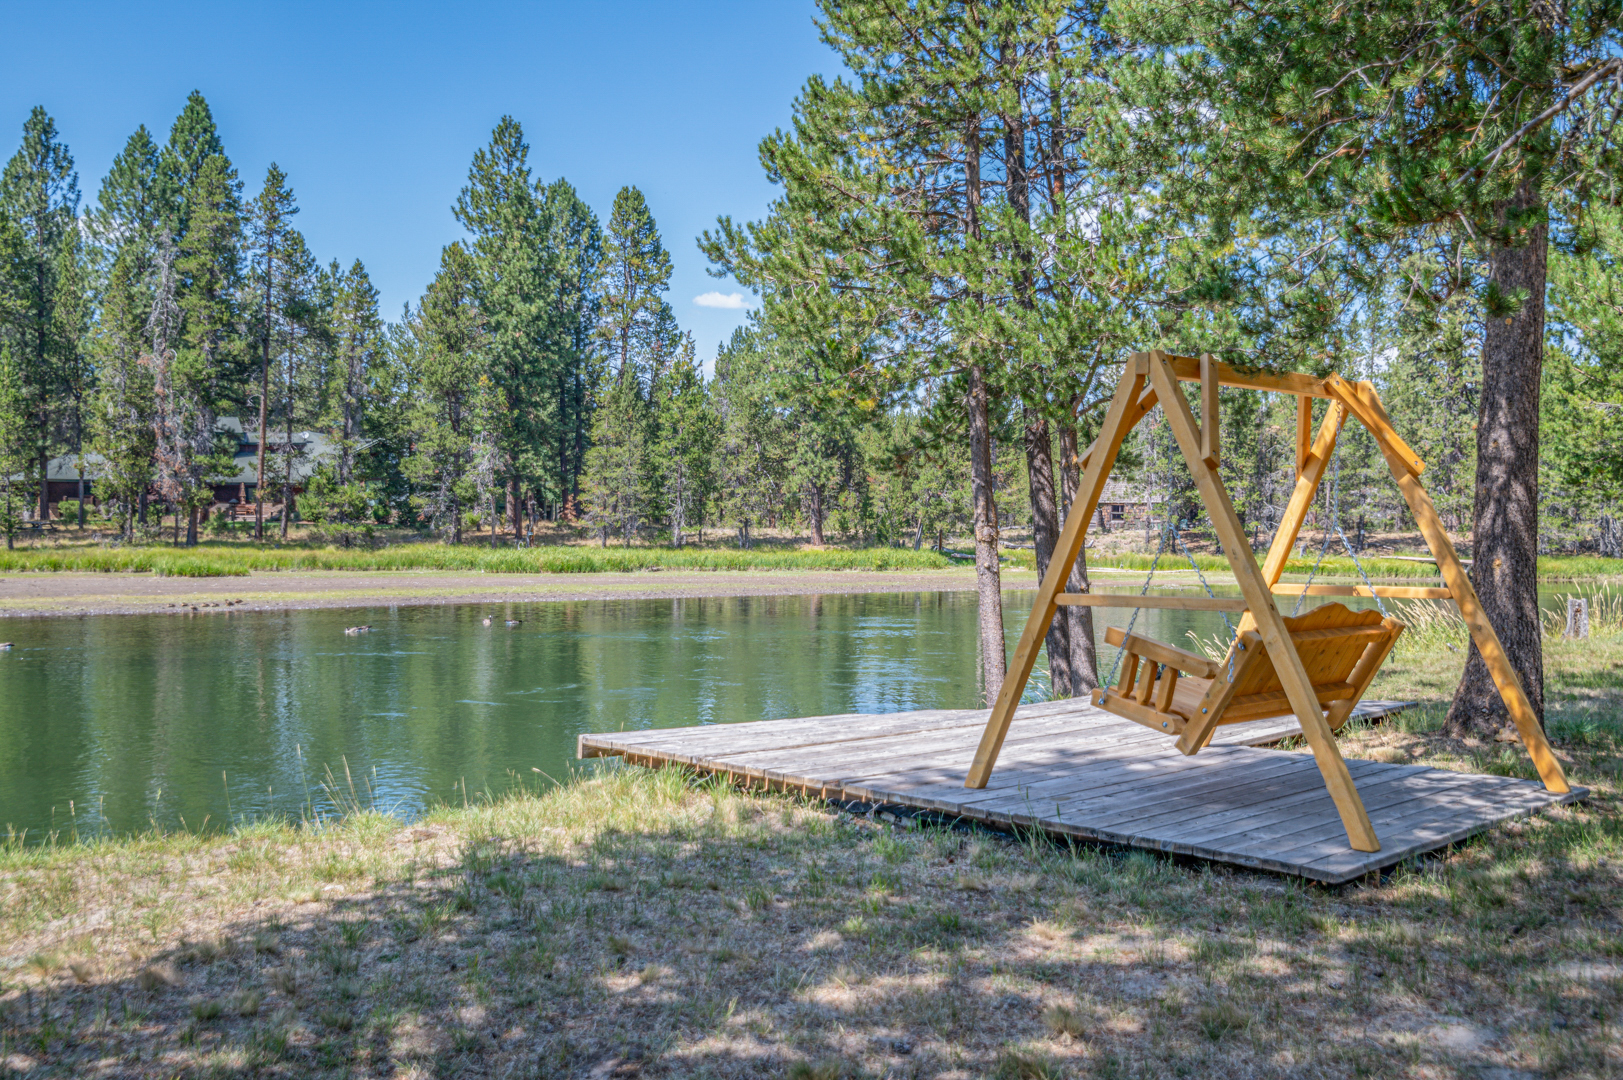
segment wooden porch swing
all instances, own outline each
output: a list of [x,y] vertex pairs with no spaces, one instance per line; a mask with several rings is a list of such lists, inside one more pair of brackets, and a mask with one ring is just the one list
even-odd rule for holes
[[[1177,738],[1178,750],[1195,755],[1221,725],[1295,713],[1354,849],[1372,853],[1381,847],[1334,739],[1402,632],[1403,623],[1378,611],[1354,611],[1332,602],[1293,618],[1279,614],[1273,595],[1449,599],[1456,603],[1548,791],[1563,793],[1570,790],[1557,760],[1419,478],[1425,465],[1394,431],[1372,383],[1296,375],[1245,374],[1206,355],[1197,359],[1156,352],[1136,354],[1128,361],[1096,442],[1083,457],[1083,478],[969,771],[966,788],[985,788],[1050,623],[1060,605],[1207,610],[1241,613],[1240,623],[1226,659],[1220,662],[1111,627],[1105,639],[1123,650],[1119,683],[1093,692],[1099,707]],[[1242,592],[1239,598],[1066,594],[1062,590],[1124,439],[1159,402]],[[1373,435],[1430,548],[1446,587],[1397,587],[1365,585],[1280,585],[1280,577],[1325,472],[1342,423],[1356,417]],[[1262,566],[1258,565],[1219,473],[1219,386],[1288,393],[1297,397],[1296,485]],[[1200,422],[1177,386],[1179,381],[1200,382]],[[1329,399],[1329,409],[1315,436],[1312,428],[1312,399]]]

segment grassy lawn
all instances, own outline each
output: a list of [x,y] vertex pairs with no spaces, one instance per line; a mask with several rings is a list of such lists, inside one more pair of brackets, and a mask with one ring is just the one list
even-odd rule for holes
[[[551,790],[441,811],[408,826],[363,810],[316,828],[260,823],[221,837],[170,835],[0,851],[0,1074],[78,1076],[873,1077],[1388,1077],[1447,1078],[1615,1077],[1623,1073],[1623,723],[1623,633],[1611,619],[1591,643],[1548,642],[1550,729],[1573,781],[1593,789],[1590,801],[1513,824],[1372,881],[1337,889],[1138,852],[1057,846],[1042,839],[865,820],[790,795],[749,793],[675,772],[608,767]],[[1463,658],[1450,622],[1420,625],[1390,663],[1374,697],[1415,696],[1428,705],[1386,726],[1344,734],[1348,754],[1532,776],[1518,745],[1450,743],[1434,732]]]
[[398,570],[513,574],[630,572],[652,568],[698,570],[912,570],[945,569],[957,563],[935,552],[886,547],[785,550],[775,549],[548,546],[491,548],[475,544],[406,543],[371,549],[343,549],[311,545],[274,546],[215,541],[188,549],[169,546],[45,546],[0,552],[0,571],[150,572],[185,577],[247,576],[251,571],[379,571]]

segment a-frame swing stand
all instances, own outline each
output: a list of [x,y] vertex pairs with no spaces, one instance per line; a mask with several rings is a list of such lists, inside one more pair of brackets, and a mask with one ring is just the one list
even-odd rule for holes
[[[1548,791],[1566,794],[1569,785],[1419,477],[1425,465],[1393,429],[1372,384],[1328,376],[1245,374],[1208,356],[1184,357],[1157,352],[1135,354],[1127,363],[1098,437],[1083,459],[1083,478],[976,752],[965,787],[985,788],[1056,608],[1065,604],[1244,611],[1230,664],[1221,665],[1142,639],[1115,640],[1128,649],[1130,663],[1120,689],[1097,691],[1095,700],[1123,716],[1178,735],[1183,753],[1198,753],[1235,699],[1235,688],[1262,666],[1272,665],[1267,677],[1297,718],[1354,850],[1376,852],[1381,846],[1332,734],[1375,673],[1401,627],[1392,620],[1316,628],[1280,616],[1273,594],[1448,598],[1456,603]],[[1224,598],[1158,598],[1063,593],[1069,570],[1084,546],[1086,531],[1125,437],[1157,403],[1161,405],[1241,590],[1241,602]],[[1321,479],[1343,421],[1349,416],[1364,424],[1376,441],[1438,565],[1445,588],[1278,584]],[[1219,473],[1218,390],[1221,385],[1284,393],[1297,397],[1297,481],[1263,565],[1258,565]],[[1356,647],[1331,682],[1352,691],[1333,691],[1326,716],[1324,675],[1309,673],[1303,640],[1323,641]],[[1186,695],[1183,713],[1173,702],[1180,668],[1204,677],[1201,694]],[[1201,418],[1198,423],[1177,382],[1199,382]],[[1311,429],[1314,397],[1331,403],[1316,437]],[[1132,675],[1140,658],[1147,664],[1135,692]],[[1347,622],[1333,615],[1318,622]]]

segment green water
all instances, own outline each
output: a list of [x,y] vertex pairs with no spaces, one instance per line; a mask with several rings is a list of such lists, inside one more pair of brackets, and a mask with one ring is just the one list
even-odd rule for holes
[[[0,825],[30,836],[125,833],[149,827],[211,829],[246,818],[327,814],[351,799],[402,816],[567,773],[579,733],[814,715],[977,705],[974,594],[948,592],[416,607],[198,615],[111,616],[7,621],[2,631],[16,646],[0,655]],[[1187,648],[1187,632],[1216,635],[1224,624],[1215,613],[1144,611],[1134,629]],[[1031,592],[1010,592],[1004,599],[1011,647],[1029,611]],[[1048,697],[1041,672],[1026,696]],[[1132,612],[1111,609],[1107,621],[1124,626]],[[369,634],[346,636],[344,626],[372,623]]]

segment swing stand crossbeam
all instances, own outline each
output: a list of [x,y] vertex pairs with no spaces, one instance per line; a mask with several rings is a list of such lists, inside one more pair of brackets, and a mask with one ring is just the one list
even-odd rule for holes
[[[1210,357],[1180,357],[1158,351],[1134,354],[1127,362],[1098,437],[1083,458],[1084,475],[967,775],[966,788],[986,787],[1051,621],[1060,605],[1115,606],[1237,612],[1242,617],[1228,655],[1220,662],[1112,628],[1105,640],[1122,648],[1122,674],[1116,685],[1094,691],[1096,705],[1176,738],[1183,754],[1197,754],[1221,724],[1295,714],[1354,850],[1376,853],[1381,846],[1333,735],[1354,709],[1404,628],[1399,620],[1330,603],[1293,618],[1280,614],[1273,597],[1342,596],[1449,599],[1457,605],[1547,790],[1565,794],[1570,789],[1530,703],[1419,478],[1425,464],[1394,430],[1372,383],[1294,374],[1247,374]],[[1064,593],[1067,574],[1082,550],[1106,480],[1129,432],[1159,403],[1240,587],[1240,598],[1121,596]],[[1331,459],[1341,426],[1349,417],[1365,425],[1383,454],[1441,572],[1443,588],[1280,584],[1280,578]],[[1296,485],[1266,556],[1259,566],[1219,473],[1219,389],[1222,385],[1291,394],[1297,397]],[[1198,421],[1178,383],[1199,382]],[[1315,434],[1312,424],[1312,401],[1327,398],[1330,407]]]

